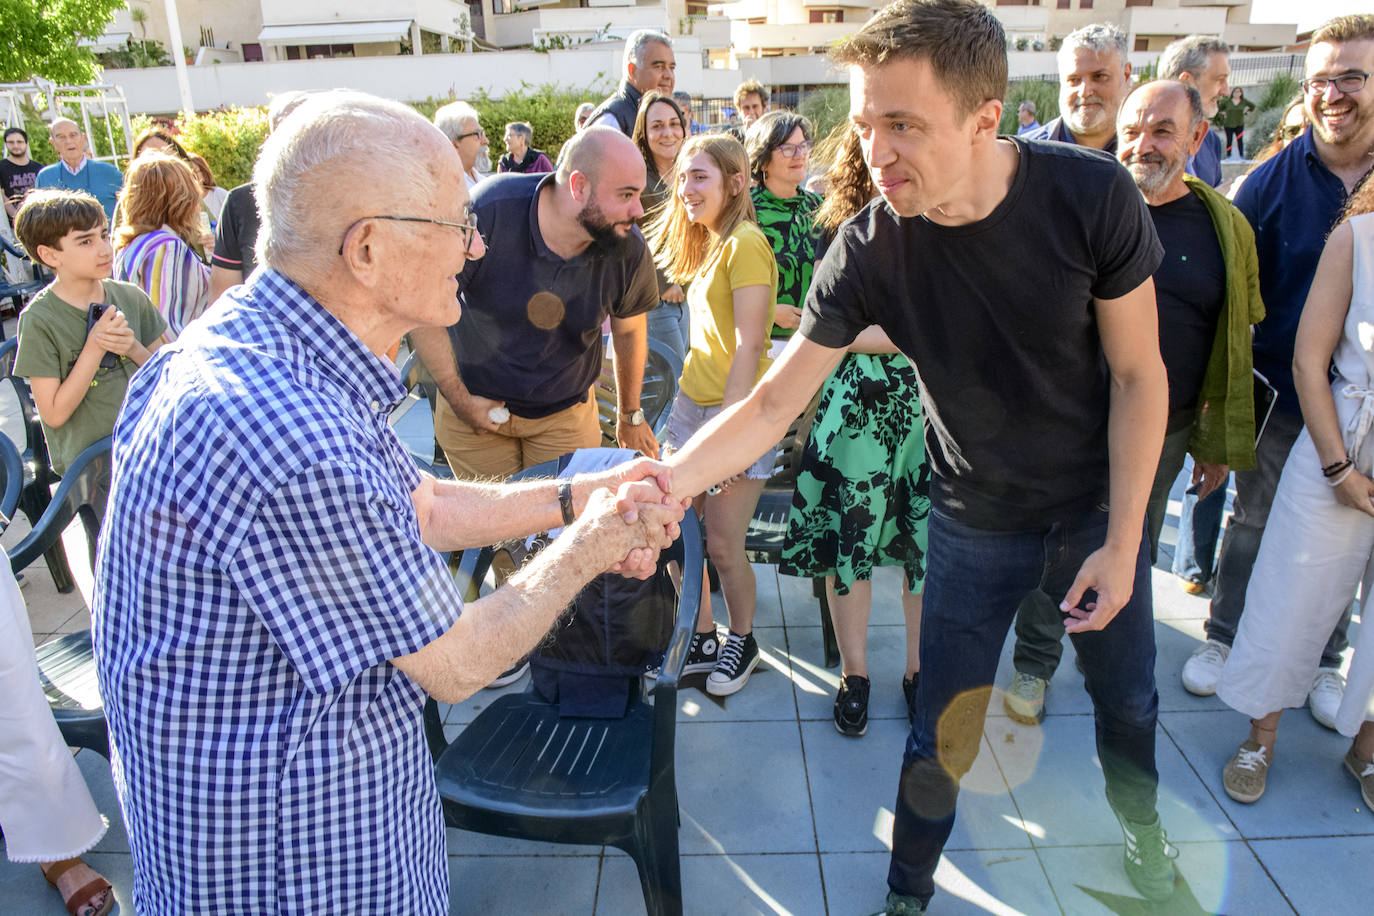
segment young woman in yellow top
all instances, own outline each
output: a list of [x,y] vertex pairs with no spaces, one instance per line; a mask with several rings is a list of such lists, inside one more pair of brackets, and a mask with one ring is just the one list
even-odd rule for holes
[[[758,227],[750,194],[748,161],[743,145],[729,135],[716,134],[691,137],[680,152],[673,201],[649,229],[656,261],[669,277],[689,288],[690,345],[667,432],[667,446],[679,449],[702,425],[726,407],[745,398],[770,364],[767,350],[776,304],[777,269],[770,243]],[[703,589],[702,612],[684,671],[690,673],[708,672],[707,691],[714,695],[730,695],[744,686],[758,661],[758,650],[752,633],[756,594],[754,575],[744,552],[744,537],[765,480],[770,476],[775,456],[769,451],[740,478],[706,496],[697,509],[703,514],[709,551],[718,572],[731,628],[723,647],[718,645],[707,590]]]

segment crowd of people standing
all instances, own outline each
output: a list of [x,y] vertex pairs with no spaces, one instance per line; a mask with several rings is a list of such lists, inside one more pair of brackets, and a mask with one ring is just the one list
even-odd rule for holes
[[[766,86],[740,86],[738,130],[700,131],[678,94],[671,39],[645,30],[626,40],[623,80],[550,162],[523,121],[508,123],[497,176],[481,174],[487,135],[470,105],[446,105],[429,124],[405,106],[342,90],[279,103],[251,184],[220,195],[173,136],[150,131],[125,176],[89,159],[78,124],[53,123],[61,163],[33,172],[37,191],[14,213],[21,242],[59,277],[21,317],[17,372],[28,376],[56,457],[114,431],[114,469],[92,626],[142,913],[211,904],[232,872],[243,912],[308,910],[324,888],[352,887],[349,906],[448,911],[442,825],[418,718],[424,694],[451,701],[521,676],[528,653],[582,584],[605,569],[645,576],[689,504],[700,512],[728,618],[722,631],[705,595],[685,665],[717,697],[744,690],[761,657],[753,632],[755,586],[743,539],[784,430],[817,399],[787,529],[783,571],[825,580],[842,659],[833,723],[848,738],[865,734],[870,690],[865,643],[874,567],[902,568],[909,734],[899,772],[885,913],[924,913],[956,814],[960,779],[976,758],[999,653],[1014,628],[1016,673],[1003,698],[1012,717],[1037,723],[1068,633],[1092,701],[1106,799],[1122,828],[1124,873],[1149,901],[1173,896],[1176,853],[1157,810],[1155,642],[1151,582],[1169,489],[1191,456],[1194,516],[1215,511],[1234,471],[1236,511],[1222,538],[1206,638],[1180,674],[1190,693],[1217,695],[1251,722],[1218,782],[1236,801],[1262,797],[1283,709],[1302,706],[1353,741],[1342,763],[1374,810],[1374,629],[1362,626],[1353,653],[1346,635],[1374,557],[1374,362],[1367,326],[1374,318],[1374,16],[1340,16],[1312,33],[1295,133],[1225,197],[1213,116],[1239,144],[1247,103],[1229,84],[1229,48],[1213,36],[1189,36],[1162,54],[1158,79],[1134,83],[1122,32],[1093,24],[1068,35],[1059,51],[1060,115],[1043,124],[1023,105],[1018,136],[998,135],[1007,82],[1006,36],[994,15],[976,0],[896,0],[833,49],[851,84],[851,116],[835,136],[824,198],[807,189],[816,137],[806,118],[769,108]],[[384,422],[401,392],[388,358],[404,332],[439,388],[434,432],[456,480],[421,477]],[[436,548],[490,542],[563,524],[569,529],[527,569],[476,602],[460,597]],[[644,456],[603,474],[508,485],[516,472],[602,439],[592,391],[607,341],[615,356],[617,443]],[[683,359],[662,453],[639,400],[651,338]],[[109,887],[60,860],[47,873],[77,905],[104,912]],[[62,430],[91,391],[125,402],[93,422]],[[356,198],[337,202],[337,182],[362,177]],[[255,724],[225,727],[226,714],[248,709]],[[1204,535],[1194,565],[1212,566]]]

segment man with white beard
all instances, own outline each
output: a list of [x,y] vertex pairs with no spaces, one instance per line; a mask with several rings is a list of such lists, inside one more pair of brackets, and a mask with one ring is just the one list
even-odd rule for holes
[[1088,147],[1114,154],[1116,147],[1116,115],[1130,84],[1131,66],[1127,57],[1127,36],[1116,26],[1108,24],[1092,24],[1079,29],[1066,36],[1058,54],[1058,68],[1061,82],[1059,104],[1060,116],[1044,124],[1039,130],[1025,134],[1030,139],[1046,139]]
[[[1201,499],[1225,482],[1232,467],[1245,471],[1254,467],[1255,421],[1251,373],[1250,326],[1263,318],[1254,235],[1244,216],[1208,184],[1184,170],[1209,131],[1201,98],[1196,88],[1175,80],[1156,80],[1137,88],[1125,98],[1118,117],[1116,153],[1144,198],[1166,255],[1154,274],[1161,354],[1168,378],[1169,412],[1164,441],[1146,509],[1151,563],[1155,562],[1169,494],[1189,452],[1194,458],[1193,477]],[[1058,609],[1045,597],[1023,601],[1018,613],[1013,681],[1003,699],[1009,713],[1019,721],[1034,720],[1043,708],[1043,691],[1061,659],[1063,627]]]

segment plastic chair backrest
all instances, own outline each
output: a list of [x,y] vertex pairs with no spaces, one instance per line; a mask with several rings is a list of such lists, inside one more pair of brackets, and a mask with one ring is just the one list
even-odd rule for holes
[[16,445],[7,437],[0,434],[0,474],[4,474],[0,487],[0,530],[7,526],[15,514],[23,484],[23,471],[22,460]]
[[[660,438],[666,425],[683,367],[676,354],[655,339],[649,339],[647,356],[641,388],[640,405],[645,414],[645,420]],[[604,353],[602,371],[594,387],[604,447],[615,447],[617,443],[615,436],[617,414],[616,383],[611,338],[603,337]]]
[[73,519],[79,517],[85,527],[92,566],[95,562],[99,520],[91,500],[99,486],[109,479],[111,471],[111,437],[105,437],[85,449],[73,460],[51,501],[30,533],[8,552],[12,569],[17,573],[30,564],[61,538],[63,532]]

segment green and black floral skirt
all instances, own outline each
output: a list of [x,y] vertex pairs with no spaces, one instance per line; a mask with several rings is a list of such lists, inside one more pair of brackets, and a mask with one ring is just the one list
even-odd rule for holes
[[848,354],[827,381],[803,455],[779,571],[790,575],[814,578],[834,575],[837,594],[847,594],[854,582],[869,579],[875,566],[903,566],[910,589],[920,591],[924,575],[929,510],[929,467],[925,453],[921,411],[915,372],[905,356]]

